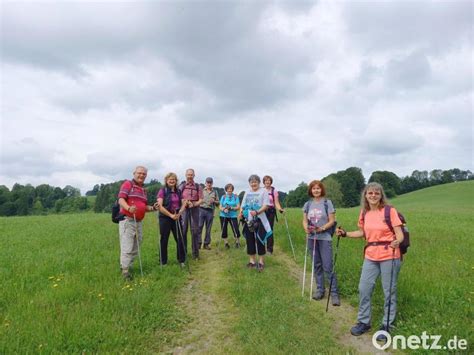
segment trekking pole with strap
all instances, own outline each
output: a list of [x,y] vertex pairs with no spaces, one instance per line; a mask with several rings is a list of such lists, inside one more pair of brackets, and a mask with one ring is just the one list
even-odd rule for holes
[[336,248],[332,270],[330,282],[328,295],[326,307],[326,312],[328,312],[329,301],[331,293],[333,282],[335,270],[337,259],[339,244],[340,240],[340,236],[338,236],[337,239]]
[[288,221],[287,223],[286,213],[283,213],[286,227],[287,233],[289,240],[293,255],[295,261],[296,263],[296,258],[294,249],[292,241],[289,230]]
[[305,250],[303,274],[302,291],[302,297],[304,297],[305,284],[306,276],[307,255],[308,251],[308,236],[306,236],[305,241]]
[[313,245],[312,262],[311,278],[310,295],[310,300],[311,302],[313,291],[314,273],[315,257],[315,251],[317,240],[315,239],[313,239]]
[[184,237],[182,231],[180,219],[181,218],[181,214],[179,214],[179,216],[177,220],[175,221],[176,225],[177,232],[178,236],[178,242],[181,241],[181,246],[182,246],[185,259],[185,264],[189,273],[191,273],[190,268],[190,266],[188,260],[187,251],[186,247],[184,243]]
[[229,218],[229,222],[234,235],[234,239],[235,239],[239,238],[237,237],[237,233],[234,224],[233,226],[233,222],[232,218]]
[[386,331],[389,332],[390,320],[391,303],[392,297],[393,276],[393,275],[395,260],[394,255],[395,257],[395,248],[394,248],[392,253],[391,272],[390,280],[389,297],[388,305],[387,320],[387,327]]
[[141,256],[139,239],[138,236],[138,226],[135,213],[133,213],[133,215],[135,226],[135,234],[137,245],[138,255],[139,259],[139,263],[140,267],[141,275],[143,278],[143,272]]
[[256,270],[259,271],[260,267],[259,259],[258,248],[258,239],[257,241],[258,235],[258,231],[254,231],[255,244],[256,250]]

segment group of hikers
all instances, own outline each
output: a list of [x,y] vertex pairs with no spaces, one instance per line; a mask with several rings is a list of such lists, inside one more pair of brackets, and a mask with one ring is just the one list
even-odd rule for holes
[[[191,251],[193,259],[199,259],[199,249],[211,249],[211,230],[215,209],[219,209],[221,235],[225,248],[230,249],[228,229],[229,224],[235,240],[235,248],[241,248],[239,221],[243,224],[242,232],[245,239],[249,261],[246,266],[251,269],[265,270],[265,254],[273,255],[274,242],[273,229],[277,213],[286,213],[279,201],[278,191],[273,187],[273,178],[267,175],[263,177],[263,187],[259,175],[251,174],[248,179],[248,186],[241,201],[235,193],[233,184],[229,183],[225,186],[225,194],[219,197],[213,186],[212,177],[206,178],[204,188],[194,181],[195,175],[194,169],[186,169],[186,180],[179,184],[177,175],[171,172],[165,175],[164,185],[157,194],[155,204],[148,205],[144,183],[147,176],[147,168],[137,165],[132,180],[127,180],[121,185],[118,197],[122,218],[119,223],[121,272],[124,279],[131,280],[132,276],[130,271],[134,258],[139,254],[142,237],[142,222],[146,212],[158,211],[158,220],[160,233],[159,250],[159,261],[162,266],[168,263],[168,241],[171,232],[177,245],[177,260],[185,268],[187,261],[187,230],[191,230]],[[351,334],[357,336],[368,332],[371,328],[371,298],[376,280],[380,275],[385,299],[383,323],[380,329],[389,332],[394,323],[396,311],[396,286],[401,264],[400,244],[403,240],[402,222],[395,208],[388,206],[383,187],[375,182],[367,184],[361,194],[361,209],[358,220],[358,230],[346,231],[341,227],[336,228],[335,209],[331,200],[327,199],[324,184],[318,180],[313,180],[308,186],[308,202],[304,204],[302,224],[306,237],[306,253],[312,257],[312,277],[317,285],[311,299],[318,300],[324,299],[326,291],[325,280],[330,285],[328,295],[333,306],[341,306],[338,284],[334,266],[332,235],[339,237],[365,238],[364,260],[359,285],[359,308],[356,326],[351,327]],[[388,341],[383,332],[377,337],[377,341]],[[201,234],[205,228],[204,242]]]

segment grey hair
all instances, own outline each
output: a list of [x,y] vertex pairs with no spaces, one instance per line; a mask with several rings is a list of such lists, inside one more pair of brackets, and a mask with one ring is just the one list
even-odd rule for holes
[[261,182],[260,177],[258,175],[254,174],[253,174],[248,178],[248,182],[255,181],[257,181],[259,183]]

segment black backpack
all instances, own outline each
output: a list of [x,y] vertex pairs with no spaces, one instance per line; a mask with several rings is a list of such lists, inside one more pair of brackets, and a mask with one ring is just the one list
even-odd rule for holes
[[[337,221],[335,220],[333,224],[330,228],[327,229],[327,231],[331,236],[331,238],[334,234],[336,230],[337,225]],[[325,199],[324,202],[325,211],[328,218],[329,221],[328,204],[327,199]]]
[[[121,221],[125,219],[125,215],[121,213],[120,212],[121,207],[119,203],[119,199],[116,199],[112,207],[111,214],[111,218],[113,223],[117,223],[117,224]],[[133,182],[131,182],[132,185],[130,193],[131,192],[133,191]]]
[[[173,213],[176,211],[170,211],[169,208],[169,207],[171,203],[171,196],[172,192],[170,188],[166,187],[164,187],[164,195],[163,202],[162,206],[166,209],[171,212]],[[175,192],[179,197],[180,202],[179,205],[181,208],[181,197],[182,193],[180,189],[178,188],[176,188]],[[160,211],[160,215],[162,214]]]
[[114,203],[112,207],[112,216],[111,214],[112,222],[114,223],[118,223],[124,219],[125,217],[125,215],[120,213],[121,206],[120,205],[117,198]]

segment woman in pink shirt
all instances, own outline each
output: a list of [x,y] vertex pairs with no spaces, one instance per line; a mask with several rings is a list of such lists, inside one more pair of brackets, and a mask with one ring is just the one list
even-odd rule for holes
[[[384,306],[384,318],[380,329],[389,332],[394,323],[396,312],[396,290],[398,274],[401,266],[399,245],[403,240],[402,223],[395,208],[390,207],[390,220],[393,227],[393,232],[385,222],[385,208],[387,201],[383,188],[379,183],[373,182],[366,185],[361,195],[361,210],[359,215],[358,224],[359,230],[347,232],[341,228],[337,229],[336,234],[345,237],[358,238],[365,237],[366,241],[362,271],[359,284],[359,300],[358,323],[350,329],[352,335],[358,336],[370,330],[371,326],[371,298],[376,280],[380,274],[385,299]],[[384,334],[377,335],[377,341],[388,341]]]

